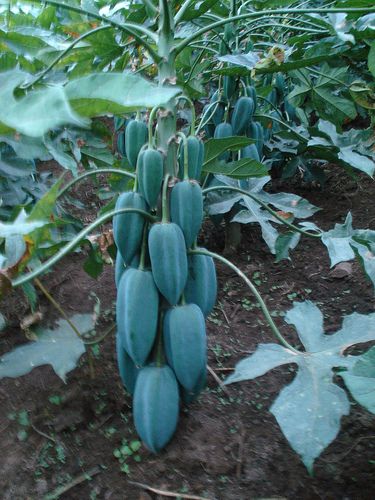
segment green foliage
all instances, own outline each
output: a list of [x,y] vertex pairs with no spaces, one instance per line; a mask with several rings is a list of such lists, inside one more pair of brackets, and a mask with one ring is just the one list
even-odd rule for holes
[[[65,382],[67,373],[75,368],[81,356],[85,351],[85,347],[83,342],[72,329],[66,320],[59,320],[56,329],[48,329],[39,327],[34,330],[36,340],[30,343],[17,347],[12,351],[3,355],[0,359],[0,378],[9,377],[17,377],[28,373],[34,368],[46,364],[50,364],[58,376]],[[94,327],[92,314],[77,314],[70,319],[83,335]]]
[[325,335],[323,329],[323,316],[317,306],[310,302],[294,303],[293,308],[286,314],[285,321],[295,326],[300,340],[306,350],[297,353],[276,344],[260,344],[255,353],[238,364],[233,374],[227,378],[226,384],[255,378],[278,366],[291,363],[297,364],[299,369],[293,381],[281,391],[270,409],[293,449],[299,454],[311,474],[315,460],[334,439],[339,432],[341,417],[348,414],[350,410],[350,404],[346,394],[333,380],[335,368],[349,370],[339,373],[349,384],[349,389],[363,401],[368,409],[373,408],[374,397],[373,390],[373,378],[370,371],[365,368],[365,377],[361,377],[361,367],[374,365],[372,351],[362,356],[345,355],[345,350],[352,345],[375,340],[374,314],[366,316],[355,313],[345,318],[341,330],[334,334]]

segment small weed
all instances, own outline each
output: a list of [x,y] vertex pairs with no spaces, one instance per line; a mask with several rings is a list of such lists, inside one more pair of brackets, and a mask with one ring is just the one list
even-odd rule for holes
[[130,441],[129,444],[127,440],[123,439],[120,447],[114,450],[113,455],[119,460],[120,466],[121,471],[128,475],[130,474],[130,467],[128,463],[131,457],[135,462],[141,462],[141,456],[137,453],[141,447],[141,442],[137,440]]
[[56,405],[60,405],[62,401],[62,398],[58,395],[53,395],[48,398],[50,403]]

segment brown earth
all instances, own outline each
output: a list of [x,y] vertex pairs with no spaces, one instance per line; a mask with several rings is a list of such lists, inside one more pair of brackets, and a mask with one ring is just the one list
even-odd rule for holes
[[[4,500],[52,499],[113,499],[146,500],[166,497],[143,489],[131,482],[142,483],[156,489],[215,500],[243,500],[261,498],[366,500],[374,498],[375,458],[375,418],[351,399],[351,415],[343,419],[340,434],[315,463],[314,477],[309,476],[298,456],[292,451],[272,415],[268,410],[281,388],[293,379],[294,366],[276,369],[256,380],[230,385],[224,391],[210,374],[208,387],[190,407],[182,409],[177,433],[161,455],[153,455],[142,446],[138,463],[132,456],[127,460],[128,472],[122,472],[114,451],[124,441],[137,440],[132,420],[131,399],[122,389],[116,366],[113,335],[109,335],[93,350],[95,378],[90,379],[86,357],[82,359],[79,367],[70,373],[66,386],[48,366],[41,367],[18,379],[5,379],[0,382],[0,497]],[[281,330],[292,343],[296,338],[292,328],[283,323],[282,313],[290,308],[294,300],[310,299],[318,304],[324,312],[326,331],[333,332],[340,327],[342,317],[355,311],[362,313],[374,312],[374,291],[358,264],[354,262],[352,272],[342,279],[332,276],[326,251],[320,242],[305,237],[292,255],[292,261],[276,264],[262,240],[257,226],[244,227],[242,245],[232,259],[247,275],[256,281]],[[219,293],[217,306],[208,320],[209,365],[220,379],[230,373],[236,362],[255,350],[258,343],[274,340],[253,298],[238,277],[230,270],[218,265]],[[68,314],[92,311],[97,297],[108,320],[102,328],[107,328],[113,315],[116,292],[113,280],[113,269],[109,265],[97,280],[89,278],[82,269],[83,254],[72,254],[43,278],[43,282]],[[348,210],[352,211],[355,228],[375,227],[374,183],[365,178],[357,185],[335,169],[324,192],[293,186],[288,187],[323,209],[313,219],[324,230],[343,220]],[[20,294],[1,307],[11,324],[15,325],[27,311]],[[214,228],[208,221],[202,245],[220,253],[223,248],[223,230]],[[18,327],[12,326],[0,335],[0,353],[26,341]],[[39,304],[47,322],[58,317],[42,296]],[[23,426],[17,419],[26,412],[30,425]],[[57,487],[66,486],[66,492],[59,495]],[[91,481],[85,474],[94,472]],[[85,182],[85,193],[91,187]]]

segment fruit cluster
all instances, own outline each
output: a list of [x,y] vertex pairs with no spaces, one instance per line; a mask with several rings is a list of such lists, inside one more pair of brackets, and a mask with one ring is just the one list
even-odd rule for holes
[[[188,403],[194,399],[204,387],[206,380],[207,348],[205,318],[214,308],[217,290],[215,266],[211,257],[188,252],[194,248],[203,218],[203,197],[199,181],[203,164],[204,146],[200,139],[192,135],[183,138],[175,168],[176,177],[165,175],[164,154],[147,141],[147,125],[138,119],[127,121],[124,134],[125,144],[121,144],[129,162],[136,170],[135,190],[121,193],[116,204],[117,209],[127,208],[137,210],[116,215],[113,222],[114,239],[118,250],[115,274],[117,289],[117,334],[116,341],[118,366],[123,384],[128,392],[133,395],[133,411],[135,427],[139,435],[150,450],[157,452],[165,446],[172,436],[177,424],[180,401]],[[145,211],[153,218],[152,224],[143,216]]]

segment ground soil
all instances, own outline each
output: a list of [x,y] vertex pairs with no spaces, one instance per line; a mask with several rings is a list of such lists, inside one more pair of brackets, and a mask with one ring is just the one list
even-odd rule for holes
[[[86,356],[82,358],[79,367],[70,373],[66,386],[47,365],[17,379],[5,379],[0,382],[0,497],[4,500],[52,499],[112,499],[147,500],[165,497],[133,483],[141,483],[156,489],[215,500],[275,498],[364,500],[374,498],[375,458],[375,418],[351,400],[351,415],[342,419],[342,428],[338,436],[315,463],[314,477],[309,476],[298,456],[291,450],[269,409],[281,388],[294,378],[294,366],[276,369],[256,380],[234,384],[222,389],[215,378],[209,375],[207,388],[189,408],[183,408],[175,437],[161,454],[155,456],[142,446],[139,463],[131,456],[127,461],[128,473],[122,472],[114,451],[123,442],[137,439],[132,420],[131,397],[124,392],[117,371],[112,333],[93,351],[95,378],[90,378]],[[248,276],[255,279],[281,330],[290,342],[297,340],[293,329],[284,323],[282,316],[295,300],[312,299],[324,312],[326,332],[335,332],[340,326],[342,317],[355,311],[362,313],[374,312],[374,291],[358,264],[354,262],[348,275],[340,278],[332,275],[327,253],[320,242],[305,238],[293,253],[292,260],[275,264],[256,226],[243,227],[243,238],[240,248],[231,258]],[[255,350],[258,343],[273,341],[272,335],[253,298],[238,277],[230,270],[218,264],[219,293],[217,306],[207,322],[210,367],[220,379],[230,373],[236,362]],[[323,209],[313,220],[325,230],[342,221],[350,209],[357,228],[375,227],[375,186],[371,180],[361,178],[358,185],[337,169],[331,169],[325,191],[292,183],[288,187],[274,183],[272,190],[293,190]],[[69,314],[92,311],[97,297],[107,318],[106,329],[113,314],[116,293],[112,267],[108,266],[97,280],[88,277],[82,269],[84,254],[70,255],[42,280],[55,298]],[[20,294],[1,306],[11,325],[0,337],[0,354],[26,341],[17,324],[28,309]],[[201,244],[220,253],[224,246],[224,231],[207,222]],[[39,304],[47,324],[58,316],[42,296]],[[25,415],[26,411],[30,425],[23,426],[14,416]],[[84,193],[90,193],[89,180],[84,187]]]

